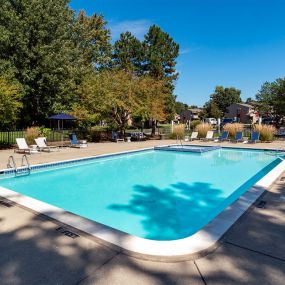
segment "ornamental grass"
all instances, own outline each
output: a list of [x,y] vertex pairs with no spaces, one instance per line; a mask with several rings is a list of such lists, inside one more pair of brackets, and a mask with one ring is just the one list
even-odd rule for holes
[[229,136],[233,138],[234,138],[237,132],[239,132],[243,131],[244,127],[245,126],[241,123],[235,123],[231,124],[226,124],[223,128],[224,130],[229,132]]
[[182,124],[177,124],[179,125],[174,125],[173,130],[173,136],[177,139],[181,140],[184,139],[185,133],[185,126]]
[[266,125],[262,124],[260,125],[255,125],[254,127],[254,131],[256,131],[260,133],[260,140],[262,141],[266,141],[270,142],[274,140],[274,134],[276,133],[276,129],[275,127],[271,125]]
[[198,130],[198,134],[200,138],[205,138],[208,131],[212,130],[212,128],[211,124],[207,123],[201,123],[197,125],[195,129],[197,132]]

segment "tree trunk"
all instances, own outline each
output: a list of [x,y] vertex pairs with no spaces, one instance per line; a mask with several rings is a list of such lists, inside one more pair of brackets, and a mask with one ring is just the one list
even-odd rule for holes
[[156,120],[152,120],[152,131],[151,135],[154,136],[155,136],[156,124]]

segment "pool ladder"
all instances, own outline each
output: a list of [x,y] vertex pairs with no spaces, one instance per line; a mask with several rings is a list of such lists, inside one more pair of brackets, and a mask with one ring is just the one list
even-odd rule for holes
[[28,160],[27,156],[26,154],[22,156],[21,167],[19,168],[17,168],[15,161],[14,156],[9,156],[7,166],[8,169],[12,168],[13,169],[14,169],[15,176],[21,176],[28,175],[31,173],[31,169],[30,164]]

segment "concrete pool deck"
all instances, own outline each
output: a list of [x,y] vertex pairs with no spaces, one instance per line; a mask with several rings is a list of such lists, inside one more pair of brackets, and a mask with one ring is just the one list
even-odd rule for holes
[[[105,143],[89,143],[88,147],[79,149],[77,148],[61,148],[59,152],[43,152],[35,154],[28,155],[28,157],[30,164],[34,164],[45,163],[91,156],[116,152],[140,149],[149,147],[153,147],[159,145],[164,145],[176,143],[176,140],[150,140],[143,142],[119,143],[113,143],[109,142]],[[197,141],[199,140],[191,142],[182,142],[185,144],[204,145],[225,146],[229,146],[245,148],[275,149],[285,148],[285,141],[277,141],[270,143],[262,143],[250,144],[236,143],[224,142],[220,143],[212,142]],[[9,156],[14,155],[16,163],[19,167],[21,164],[22,154],[14,153],[14,149],[9,149],[5,150],[0,150],[0,169],[6,168]]]
[[[228,231],[216,250],[205,257],[196,260],[171,263],[144,261],[127,256],[119,252],[99,244],[88,236],[73,229],[80,237],[73,239],[55,230],[60,226],[54,222],[16,205],[0,204],[0,284],[128,284],[262,284],[284,284],[285,272],[285,222],[284,218],[285,208],[285,174],[259,199],[267,202],[264,209],[260,209],[254,206]],[[152,145],[173,143],[173,141],[152,141],[147,143],[115,144],[94,144],[90,145],[88,154],[82,149],[63,150],[59,153],[51,153],[29,156],[32,164],[45,162],[49,159],[59,160],[93,155],[110,152],[126,150],[139,147],[144,148]],[[284,142],[277,142],[273,144],[258,144],[250,146],[264,148],[280,148],[284,146]],[[0,151],[1,162],[5,154],[11,154],[12,150]],[[31,161],[38,158],[37,162]]]

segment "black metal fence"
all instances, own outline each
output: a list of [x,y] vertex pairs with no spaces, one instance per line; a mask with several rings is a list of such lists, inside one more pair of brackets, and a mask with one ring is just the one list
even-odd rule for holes
[[0,144],[7,144],[5,145],[15,144],[16,142],[16,138],[23,138],[25,135],[25,131],[23,130],[17,130],[15,131],[4,131],[0,132]]
[[[16,143],[16,138],[22,138],[26,137],[26,131],[24,130],[15,130],[13,131],[0,131],[0,144],[3,145],[12,145]],[[48,141],[54,142],[55,141],[59,141],[63,139],[68,139],[68,136],[71,131],[69,130],[53,130],[49,132],[48,132],[46,136]]]

